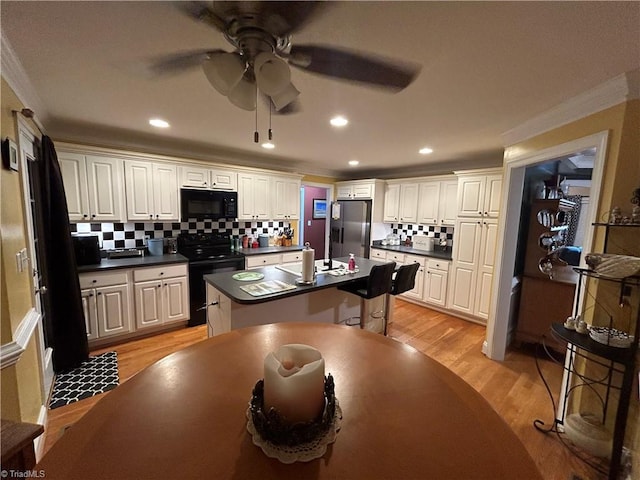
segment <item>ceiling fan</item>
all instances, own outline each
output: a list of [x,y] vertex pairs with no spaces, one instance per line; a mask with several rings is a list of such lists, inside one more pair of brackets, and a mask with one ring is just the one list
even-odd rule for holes
[[299,107],[297,99],[300,93],[291,81],[290,66],[309,72],[396,92],[406,88],[417,76],[421,67],[417,64],[325,45],[297,45],[292,43],[291,34],[298,31],[322,10],[331,7],[331,2],[293,1],[228,1],[198,2],[177,2],[177,7],[192,18],[206,23],[222,33],[234,49],[231,53],[221,49],[193,51],[167,55],[158,59],[151,67],[156,74],[178,73],[192,68],[201,67],[212,86],[240,109],[255,111],[258,92],[272,104],[276,112],[283,114],[296,112]]

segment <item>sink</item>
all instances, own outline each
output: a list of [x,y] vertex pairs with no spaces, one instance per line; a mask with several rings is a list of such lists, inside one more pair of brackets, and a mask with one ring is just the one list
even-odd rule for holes
[[[332,265],[333,266],[332,270],[328,270],[324,264],[324,260],[315,260],[315,266],[317,270],[316,275],[320,275],[328,273],[331,271],[342,269],[347,269],[348,266],[347,263],[333,260]],[[302,276],[302,262],[298,262],[300,263],[295,263],[283,265],[277,265],[276,268],[291,274],[298,276]]]

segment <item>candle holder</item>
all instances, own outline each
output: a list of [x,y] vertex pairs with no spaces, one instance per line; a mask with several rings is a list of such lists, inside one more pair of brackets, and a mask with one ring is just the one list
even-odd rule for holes
[[277,459],[284,463],[292,463],[298,461],[309,461],[324,455],[328,444],[334,441],[339,430],[342,413],[335,395],[335,387],[333,378],[330,374],[325,377],[324,395],[325,399],[325,407],[315,420],[307,422],[289,423],[273,408],[268,411],[264,411],[264,380],[259,380],[254,387],[247,412],[248,423],[247,428],[252,435],[254,444],[260,447],[267,456]]

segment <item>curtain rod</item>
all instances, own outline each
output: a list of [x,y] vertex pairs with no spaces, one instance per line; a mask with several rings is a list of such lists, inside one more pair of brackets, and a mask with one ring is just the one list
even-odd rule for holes
[[13,110],[14,113],[19,113],[26,118],[31,119],[42,135],[46,135],[45,129],[44,128],[40,121],[36,118],[35,113],[34,111],[28,108],[23,108],[23,109],[19,111],[17,110]]

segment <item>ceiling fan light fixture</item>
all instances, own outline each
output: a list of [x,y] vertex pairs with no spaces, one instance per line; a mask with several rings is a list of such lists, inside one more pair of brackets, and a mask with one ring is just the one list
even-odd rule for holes
[[238,53],[213,53],[209,58],[203,61],[202,66],[205,75],[212,86],[220,93],[227,96],[241,80],[246,69],[244,61]]
[[256,109],[256,100],[257,96],[255,83],[249,80],[244,76],[233,88],[228,94],[228,98],[231,103],[240,108],[248,111],[252,111]]
[[286,62],[269,52],[262,52],[256,56],[254,63],[254,73],[256,77],[257,84],[260,91],[267,95],[272,96],[279,93],[289,86],[291,77],[290,70]]
[[300,93],[291,82],[284,89],[276,94],[271,96],[271,99],[275,107],[276,111],[280,111],[280,110],[288,105],[292,102],[298,97]]

